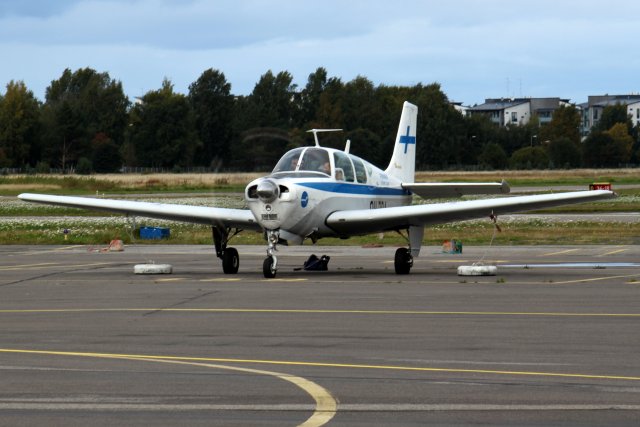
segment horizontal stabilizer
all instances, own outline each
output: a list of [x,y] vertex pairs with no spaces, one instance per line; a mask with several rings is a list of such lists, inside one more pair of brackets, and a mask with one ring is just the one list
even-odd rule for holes
[[511,191],[507,182],[503,180],[501,183],[492,182],[488,183],[459,183],[454,182],[450,183],[410,183],[402,184],[402,187],[424,198],[435,198],[458,197],[465,195],[494,194],[507,194]]

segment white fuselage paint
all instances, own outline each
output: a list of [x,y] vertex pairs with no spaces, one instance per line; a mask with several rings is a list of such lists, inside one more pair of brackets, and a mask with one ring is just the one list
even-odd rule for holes
[[[268,176],[255,180],[248,185],[245,191],[245,199],[257,222],[266,230],[279,230],[281,237],[292,244],[300,244],[307,237],[347,237],[341,236],[325,224],[325,219],[332,213],[338,211],[387,208],[409,205],[412,197],[410,192],[401,187],[401,182],[378,168],[353,156],[348,156],[355,161],[362,161],[366,171],[366,182],[361,175],[360,182],[351,182],[335,179],[336,171],[333,153],[340,150],[322,148],[331,156],[331,176],[302,170],[274,173]],[[251,190],[264,180],[272,180],[280,190],[278,197],[271,201],[266,201],[255,194],[251,195]]]

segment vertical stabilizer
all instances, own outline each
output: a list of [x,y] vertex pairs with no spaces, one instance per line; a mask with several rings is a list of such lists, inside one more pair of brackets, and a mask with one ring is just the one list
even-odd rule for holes
[[417,106],[405,101],[403,107],[398,130],[395,142],[393,154],[388,167],[385,172],[389,175],[398,178],[404,183],[414,183],[416,144]]

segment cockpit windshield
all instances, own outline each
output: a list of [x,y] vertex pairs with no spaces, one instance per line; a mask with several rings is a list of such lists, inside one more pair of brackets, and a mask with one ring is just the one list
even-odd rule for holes
[[310,147],[304,148],[305,147],[291,150],[284,155],[276,165],[272,173],[303,171],[308,171],[324,173],[329,176],[331,175],[331,169],[329,156],[326,150],[321,148]]

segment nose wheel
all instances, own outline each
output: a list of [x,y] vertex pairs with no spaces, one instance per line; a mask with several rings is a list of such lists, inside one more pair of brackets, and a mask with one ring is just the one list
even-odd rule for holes
[[264,260],[263,265],[263,274],[265,278],[275,278],[277,270],[277,263],[273,256],[269,256]]

